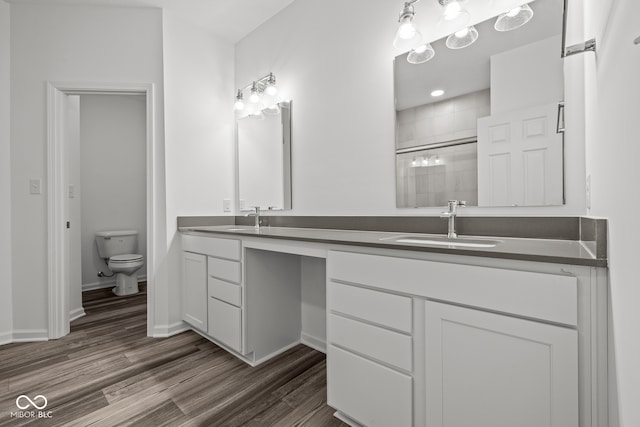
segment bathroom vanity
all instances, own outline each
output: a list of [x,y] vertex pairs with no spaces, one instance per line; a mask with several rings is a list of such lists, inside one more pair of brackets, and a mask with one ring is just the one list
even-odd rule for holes
[[606,259],[595,257],[584,242],[517,238],[472,238],[472,242],[489,242],[487,247],[415,243],[429,236],[401,233],[296,228],[224,226],[181,227],[183,251],[183,319],[197,331],[253,366],[263,362],[301,342],[327,353],[328,404],[337,410],[336,416],[351,425],[414,426],[476,425],[559,426],[607,426],[607,308]]

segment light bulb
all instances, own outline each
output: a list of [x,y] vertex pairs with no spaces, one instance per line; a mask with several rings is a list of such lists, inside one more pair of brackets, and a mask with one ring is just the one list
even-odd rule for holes
[[265,91],[267,95],[271,96],[275,96],[277,93],[278,92],[276,86],[272,84],[270,84],[266,87]]
[[412,4],[405,3],[405,6],[401,12],[399,20],[400,24],[395,36],[393,43],[394,47],[402,51],[407,51],[419,46],[422,40],[422,34],[417,29],[413,22],[413,18],[415,14]]
[[412,163],[411,161],[411,166],[413,167],[417,167],[418,163],[417,159],[414,156]]
[[276,85],[276,81],[275,76],[271,72],[268,77],[266,89],[265,87],[265,93],[269,96],[274,96],[276,95],[278,91]]
[[506,15],[509,17],[515,17],[522,9],[523,8],[519,6],[507,12]]
[[440,164],[440,160],[439,156],[436,156],[435,161],[436,164]]
[[259,92],[252,92],[249,98],[250,102],[254,103],[258,103],[260,101],[260,97],[258,93]]
[[445,33],[452,33],[459,30],[464,27],[468,26],[470,18],[470,14],[467,9],[462,6],[458,0],[438,0],[440,4],[444,9],[437,23],[438,30]]
[[237,111],[242,111],[245,107],[245,105],[242,99],[238,99],[235,103],[234,105],[234,109]]
[[440,89],[438,89],[433,91],[429,94],[433,97],[439,97],[445,94],[444,90]]
[[452,20],[458,18],[461,14],[465,13],[469,13],[458,3],[459,2],[455,0],[450,2],[445,6],[445,10],[443,14],[444,19],[448,20]]
[[422,164],[424,166],[428,166],[429,162],[429,161],[427,157],[423,157]]
[[462,38],[466,36],[469,32],[469,28],[467,27],[468,28],[464,28],[454,33],[457,38]]

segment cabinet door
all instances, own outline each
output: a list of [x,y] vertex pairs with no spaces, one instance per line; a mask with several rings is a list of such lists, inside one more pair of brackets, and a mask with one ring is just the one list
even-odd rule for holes
[[182,319],[196,328],[207,333],[207,256],[188,252],[183,252],[183,273],[182,296]]
[[578,427],[578,375],[577,334],[576,330],[455,306],[426,301],[425,309],[426,413],[427,425],[431,427]]

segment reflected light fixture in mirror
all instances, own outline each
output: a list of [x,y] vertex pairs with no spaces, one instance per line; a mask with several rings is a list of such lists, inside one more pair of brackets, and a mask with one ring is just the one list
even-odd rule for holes
[[[281,101],[279,98],[279,92],[276,86],[276,77],[272,72],[266,75],[239,89],[238,89],[234,105],[234,109],[238,112],[243,112],[249,115],[259,117],[263,115],[263,109],[276,109],[275,115],[279,110],[277,103]],[[244,103],[244,91],[249,90],[248,102]]]
[[478,32],[473,25],[470,27],[464,28],[448,36],[446,40],[446,46],[451,49],[459,49],[467,47],[474,43],[478,38]]
[[529,22],[533,16],[533,11],[528,4],[525,4],[500,15],[497,19],[494,25],[495,30],[501,32],[514,30]]
[[420,45],[422,39],[422,35],[415,25],[413,21],[415,14],[413,4],[419,0],[411,0],[404,3],[404,6],[399,16],[398,22],[400,23],[393,42],[394,47],[402,51],[405,51],[413,49]]
[[[470,46],[478,39],[479,33],[474,26],[467,26],[471,18],[469,11],[460,4],[467,0],[436,0],[444,9],[438,20],[437,26],[450,34],[446,40],[446,46],[451,49],[460,49]],[[423,36],[414,23],[415,10],[413,5],[420,0],[411,0],[404,3],[398,20],[400,24],[394,39],[393,46],[404,52],[409,51],[407,61],[412,64],[420,64],[428,61],[435,56],[435,51],[430,43],[421,44]],[[501,32],[514,30],[529,22],[533,16],[533,9],[525,3],[519,6],[499,15],[494,26],[495,30]]]
[[438,26],[445,28],[447,32],[457,30],[467,25],[470,18],[470,13],[459,3],[464,0],[438,0],[439,3],[444,9],[438,22]]
[[419,46],[410,52],[407,57],[407,62],[414,64],[420,64],[428,61],[435,56],[435,51],[431,45],[431,44],[427,43]]

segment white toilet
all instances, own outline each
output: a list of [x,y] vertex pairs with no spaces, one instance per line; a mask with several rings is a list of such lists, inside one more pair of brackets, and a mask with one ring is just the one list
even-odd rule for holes
[[139,292],[138,283],[138,271],[144,264],[144,259],[143,255],[137,254],[137,238],[138,232],[134,230],[122,230],[118,231],[104,231],[96,233],[96,239],[99,255],[106,260],[109,268],[112,272],[116,274],[116,286],[113,290],[113,293],[119,296],[135,294]]

